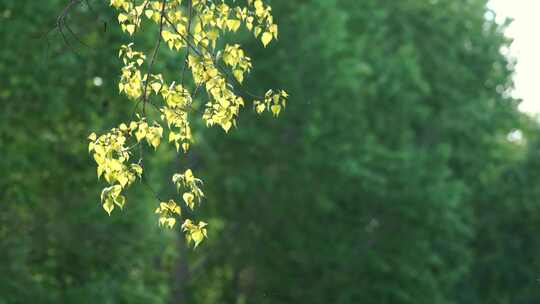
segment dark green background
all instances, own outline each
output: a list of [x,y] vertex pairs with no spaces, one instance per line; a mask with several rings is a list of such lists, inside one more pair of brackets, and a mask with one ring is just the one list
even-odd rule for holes
[[[457,303],[532,304],[540,301],[540,187],[540,146],[538,122],[516,110],[519,102],[511,97],[513,63],[498,51],[511,42],[502,35],[504,27],[494,22],[484,0],[356,0],[268,1],[280,26],[280,38],[265,49],[245,33],[230,38],[242,43],[255,64],[246,84],[250,91],[261,92],[270,87],[286,89],[291,95],[287,110],[276,120],[267,114],[259,117],[247,105],[235,129],[227,136],[218,128],[206,129],[198,122],[195,129],[197,142],[189,159],[161,146],[146,164],[149,183],[165,198],[175,194],[169,177],[189,164],[204,181],[207,199],[195,215],[210,222],[209,240],[195,250],[186,248],[181,232],[159,230],[153,210],[157,203],[151,191],[140,182],[129,190],[127,208],[108,217],[98,203],[102,183],[96,179],[95,165],[85,149],[90,131],[104,131],[127,119],[133,104],[118,94],[116,87],[120,65],[116,50],[125,40],[106,1],[92,1],[94,12],[80,4],[65,20],[88,48],[70,36],[67,44],[54,29],[57,16],[68,1],[39,1],[1,0],[0,9],[0,303],[225,303],[442,304]],[[161,54],[158,68],[170,76],[179,71],[181,62],[165,52]],[[137,38],[138,45],[150,49],[155,35],[151,28]],[[524,140],[509,141],[507,135],[520,129]],[[103,85],[95,86],[94,77],[101,77]]]

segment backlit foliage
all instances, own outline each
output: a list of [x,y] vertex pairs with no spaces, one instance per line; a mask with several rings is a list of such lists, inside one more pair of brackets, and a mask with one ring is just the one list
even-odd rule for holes
[[[96,161],[98,178],[103,177],[109,186],[103,189],[101,196],[102,206],[109,215],[117,207],[122,209],[126,202],[124,192],[135,180],[143,178],[144,163],[143,144],[157,149],[163,141],[165,132],[168,143],[173,144],[177,152],[187,153],[193,143],[191,124],[192,115],[197,107],[194,103],[197,93],[205,94],[197,99],[205,101],[202,118],[207,126],[219,126],[227,133],[236,123],[236,119],[245,102],[239,87],[252,68],[251,60],[239,44],[223,41],[223,34],[239,31],[243,27],[265,46],[278,37],[278,28],[273,19],[270,6],[260,0],[235,1],[201,0],[111,0],[110,4],[118,13],[118,21],[122,29],[131,40],[129,44],[120,46],[119,55],[123,63],[118,90],[134,103],[137,113],[129,120],[99,136],[93,133],[89,136],[89,151]],[[173,199],[159,203],[155,211],[159,216],[159,225],[173,228],[180,219],[181,228],[186,234],[187,241],[197,246],[207,235],[206,222],[182,218],[182,207]],[[191,212],[204,197],[201,180],[195,177],[190,168],[181,173],[175,174],[172,178],[184,203]],[[268,110],[276,117],[286,105],[287,93],[281,90],[268,90],[265,95],[252,101],[257,114]],[[180,74],[163,76],[153,70],[159,49],[162,44],[178,57]],[[136,47],[132,39],[140,30],[156,28],[156,45],[148,53]],[[158,119],[152,120],[146,111],[156,111]]]

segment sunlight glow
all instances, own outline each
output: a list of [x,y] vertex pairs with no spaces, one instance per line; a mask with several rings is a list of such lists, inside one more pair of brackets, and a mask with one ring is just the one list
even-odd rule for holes
[[533,114],[540,114],[540,36],[538,32],[540,29],[540,18],[537,17],[540,10],[540,0],[491,0],[489,6],[496,14],[496,20],[501,23],[507,18],[511,18],[515,21],[506,29],[506,35],[514,39],[514,41],[509,51],[509,55],[517,59],[516,72],[514,79],[516,88],[513,93],[514,96],[523,100],[520,106],[520,110]]

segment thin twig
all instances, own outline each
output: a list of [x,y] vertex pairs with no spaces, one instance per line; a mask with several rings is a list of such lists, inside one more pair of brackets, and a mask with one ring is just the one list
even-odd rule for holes
[[70,0],[70,1],[63,10],[61,14],[58,15],[56,22],[56,28],[60,34],[64,42],[68,48],[76,54],[80,56],[80,54],[72,47],[63,30],[65,26],[65,19],[74,5],[79,4],[81,0]]
[[[158,31],[156,46],[154,50],[150,61],[148,70],[146,74],[146,80],[143,92],[143,102],[142,111],[143,117],[146,117],[146,105],[148,102],[148,91],[149,77],[152,71],[159,48],[161,44],[162,38],[162,34],[165,16],[166,0],[162,0],[161,5],[162,5],[161,12],[159,28],[159,33]],[[144,168],[144,150],[142,146],[140,148],[140,161]]]
[[142,175],[141,178],[141,180],[143,183],[150,191],[159,202],[161,202],[164,200],[161,200],[158,194],[149,183],[146,178],[145,175]]
[[[184,65],[182,71],[181,82],[183,88],[184,84],[185,72],[188,64],[188,60],[187,62],[190,53],[190,49],[188,47],[186,50],[186,54],[184,60]],[[193,10],[192,4],[192,0],[187,0],[188,2],[188,11],[189,9],[188,16],[188,22],[187,33],[189,34],[191,30],[192,14],[192,8]]]
[[152,72],[156,57],[161,44],[162,38],[163,24],[164,26],[165,11],[166,3],[165,5],[166,0],[162,0],[162,5],[160,21],[159,27],[159,31],[157,37],[156,47],[155,47],[150,61],[148,70],[146,74],[146,80],[143,95],[143,115],[145,115],[145,106],[148,100],[148,96],[147,93],[148,91],[149,77]]

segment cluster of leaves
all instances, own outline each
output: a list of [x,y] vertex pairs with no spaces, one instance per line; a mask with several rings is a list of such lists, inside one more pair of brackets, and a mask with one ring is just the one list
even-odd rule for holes
[[[133,41],[120,47],[119,56],[123,62],[118,88],[121,93],[135,102],[136,120],[125,123],[100,136],[93,133],[89,136],[89,150],[96,160],[98,178],[103,176],[110,186],[104,189],[101,196],[103,208],[110,214],[116,206],[122,208],[126,201],[123,191],[138,178],[142,178],[144,165],[143,150],[144,141],[156,150],[162,141],[164,129],[168,131],[168,142],[173,143],[177,150],[187,153],[193,140],[189,118],[196,107],[194,100],[201,87],[206,93],[206,101],[202,118],[207,126],[219,125],[226,133],[235,125],[240,110],[244,105],[244,100],[235,85],[240,86],[252,68],[251,60],[239,44],[218,43],[226,33],[239,31],[241,24],[266,46],[279,35],[271,13],[272,9],[261,0],[248,0],[245,6],[231,7],[223,1],[201,0],[111,0],[110,5],[118,11],[118,18],[122,31],[132,37],[146,25],[145,19],[159,28],[156,45],[151,55],[136,49]],[[159,48],[162,42],[184,62],[180,79],[167,81],[163,75],[152,71]],[[186,205],[193,211],[195,201],[200,202],[204,195],[199,186],[203,183],[193,176],[192,170],[187,169],[184,174],[174,174],[173,183],[187,191],[181,195]],[[276,117],[285,106],[288,95],[285,91],[268,90],[264,97],[257,97],[254,103],[257,114],[269,108]],[[167,202],[161,202],[156,211],[159,216],[159,224],[173,228],[182,214],[179,204],[172,199]],[[185,218],[181,229],[186,232],[186,239],[197,246],[207,235],[205,222],[194,223],[191,219]],[[160,119],[150,121],[150,117],[147,113],[147,105],[157,112]],[[139,160],[130,163],[135,149],[139,149]],[[186,80],[186,70],[191,72],[192,80]],[[217,46],[224,44],[223,49]]]
[[258,100],[254,101],[254,105],[256,112],[260,114],[266,110],[270,110],[274,116],[278,116],[282,108],[286,107],[286,102],[288,95],[285,91],[281,90],[280,92],[276,93],[272,90],[266,92],[263,102]]

